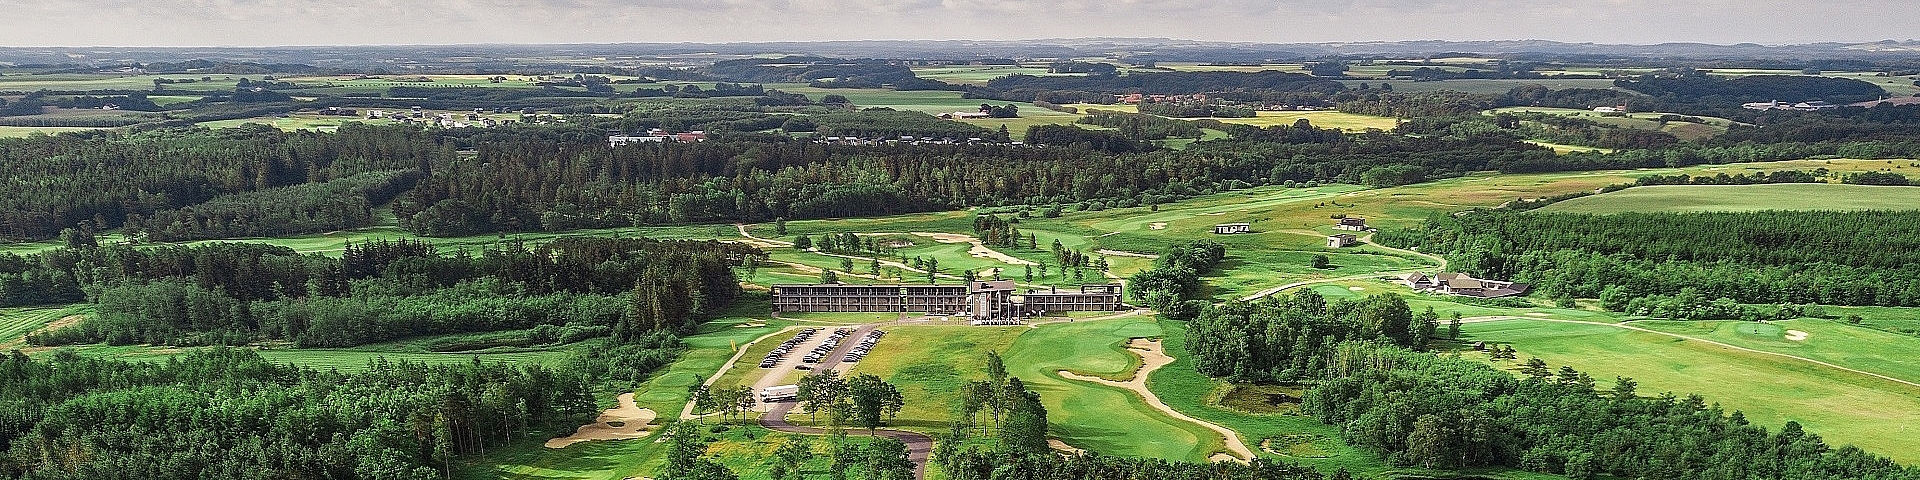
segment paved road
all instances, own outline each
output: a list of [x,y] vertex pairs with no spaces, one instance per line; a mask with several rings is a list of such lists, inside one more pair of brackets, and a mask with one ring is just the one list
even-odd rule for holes
[[[915,465],[915,479],[924,479],[933,439],[926,435],[914,432],[882,429],[874,432],[875,435],[897,439],[906,445],[910,459]],[[769,429],[783,432],[814,435],[823,435],[829,433],[823,429],[794,425],[786,420],[787,414],[796,407],[796,402],[780,402],[769,405],[767,413],[761,417],[760,424]],[[813,365],[813,372],[832,370],[838,367],[847,351],[869,332],[875,329],[874,324],[860,326],[851,334],[822,362]],[[816,338],[821,338],[830,333],[830,329],[821,332]],[[766,378],[779,378],[785,376],[769,374]],[[848,434],[861,434],[860,430],[852,429]],[[797,349],[793,355],[804,355],[803,351]]]

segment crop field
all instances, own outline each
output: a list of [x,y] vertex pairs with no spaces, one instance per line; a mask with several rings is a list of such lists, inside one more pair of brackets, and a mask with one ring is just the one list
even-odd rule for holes
[[84,127],[28,127],[0,126],[0,138],[14,138],[27,137],[35,135],[52,135],[67,132],[101,130],[106,128]]
[[912,69],[915,75],[921,78],[956,84],[972,85],[983,84],[996,78],[1015,74],[1039,76],[1079,76],[1083,74],[1049,74],[1047,68],[1009,65],[970,65],[966,66],[918,67]]
[[19,307],[0,308],[0,347],[20,347],[25,336],[63,319],[78,315],[84,315],[91,312],[91,307],[83,305],[65,306]]
[[[1788,420],[1798,421],[1836,445],[1853,444],[1904,462],[1920,461],[1920,456],[1905,439],[1920,433],[1920,388],[1805,361],[1595,323],[1568,323],[1518,319],[1466,324],[1463,339],[1511,344],[1522,358],[1540,357],[1553,367],[1568,365],[1590,374],[1607,387],[1616,376],[1634,378],[1643,396],[1673,391],[1676,395],[1699,394],[1731,411],[1741,410],[1749,420],[1776,430]],[[1807,325],[1817,333],[1835,336],[1834,342],[1798,347],[1793,355],[1846,359],[1847,353],[1827,350],[1860,350],[1862,355],[1911,351],[1920,340],[1896,340],[1896,346],[1856,343],[1822,326]],[[1798,328],[1811,322],[1796,321],[1775,325],[1735,325],[1723,332],[1718,325],[1701,334],[1734,345],[1775,342],[1774,328]],[[1497,365],[1512,368],[1516,362],[1504,362]],[[1688,326],[1688,330],[1710,327]]]
[[[1368,129],[1390,130],[1399,124],[1396,118],[1347,113],[1331,110],[1319,110],[1315,111],[1258,111],[1253,118],[1211,118],[1225,123],[1242,124],[1263,127],[1278,125],[1291,125],[1300,119],[1307,119],[1315,126],[1325,128],[1338,128],[1350,131],[1362,131]],[[1071,104],[1083,113],[1092,110],[1104,110],[1128,113],[1138,113],[1137,105],[1125,104]],[[1198,120],[1198,118],[1182,118],[1178,120]]]
[[[1391,84],[1394,92],[1407,93],[1417,93],[1449,90],[1477,94],[1504,94],[1515,88],[1527,85],[1540,85],[1555,89],[1584,88],[1604,89],[1613,87],[1611,79],[1561,79],[1545,78],[1543,79],[1465,79],[1417,82],[1409,80],[1340,80],[1352,87],[1364,82],[1376,88],[1382,84]],[[1406,66],[1398,66],[1403,70],[1410,70],[1418,67]],[[1349,75],[1360,75],[1350,70]],[[1379,74],[1384,74],[1384,68]]]
[[[1660,185],[1639,187],[1564,201],[1536,210],[1543,213],[1572,213],[1605,214],[1629,212],[1738,212],[1776,210],[1835,211],[1883,210],[1903,210],[1920,208],[1920,187],[1847,185],[1843,184],[1766,184],[1762,185]],[[1920,168],[1906,168],[1919,174]]]

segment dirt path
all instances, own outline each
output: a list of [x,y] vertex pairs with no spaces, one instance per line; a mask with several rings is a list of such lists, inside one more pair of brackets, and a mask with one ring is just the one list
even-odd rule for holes
[[630,392],[618,396],[618,405],[601,413],[594,422],[579,427],[573,435],[548,440],[545,444],[545,448],[556,449],[563,448],[577,443],[602,440],[618,440],[644,438],[649,430],[645,427],[656,418],[656,414],[651,410],[638,407],[634,399],[634,394]]
[[1101,384],[1129,390],[1141,396],[1147,403],[1168,416],[1199,425],[1219,433],[1224,437],[1227,449],[1235,456],[1234,460],[1245,462],[1255,458],[1254,454],[1233,430],[1188,416],[1168,406],[1147,388],[1146,382],[1152,372],[1168,364],[1172,363],[1175,359],[1165,354],[1159,342],[1145,339],[1135,339],[1129,343],[1129,349],[1143,358],[1143,365],[1128,382],[1118,382],[1101,378],[1081,375],[1063,370],[1056,372],[1064,378]]
[[1152,259],[1158,259],[1160,255],[1108,249],[1100,249],[1095,252],[1104,255]]
[[1036,265],[1037,263],[1011,256],[988,247],[979,239],[970,235],[929,232],[909,232],[913,235],[929,237],[940,243],[970,243],[969,254],[974,257],[991,259],[1013,265]]
[[1460,323],[1476,323],[1509,320],[1521,320],[1606,326],[1666,336],[1685,340],[1698,342],[1729,349],[1745,352],[1780,357],[1805,362],[1838,370],[1872,377],[1913,387],[1920,387],[1920,383],[1877,373],[1856,369],[1814,359],[1787,354],[1754,349],[1701,338],[1659,331],[1631,325],[1593,322],[1525,316],[1484,316],[1463,318]]

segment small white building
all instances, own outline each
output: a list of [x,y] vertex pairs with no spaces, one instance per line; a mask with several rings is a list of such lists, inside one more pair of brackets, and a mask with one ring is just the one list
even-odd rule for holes
[[1350,234],[1335,234],[1327,237],[1329,248],[1340,248],[1359,244],[1357,236]]
[[1359,217],[1348,217],[1341,218],[1333,228],[1337,230],[1358,231],[1366,231],[1371,229],[1367,224],[1365,218]]
[[669,137],[662,135],[657,136],[653,135],[639,136],[615,135],[608,137],[608,142],[610,146],[615,147],[636,143],[659,142],[663,142]]
[[1218,234],[1233,234],[1250,233],[1251,229],[1250,223],[1229,223],[1227,224],[1218,224],[1213,227],[1213,233]]

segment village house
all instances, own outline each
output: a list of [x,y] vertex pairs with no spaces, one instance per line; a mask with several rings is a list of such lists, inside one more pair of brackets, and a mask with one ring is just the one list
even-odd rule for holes
[[1251,229],[1250,223],[1228,223],[1226,224],[1218,224],[1213,227],[1213,233],[1218,234],[1233,234],[1250,233]]
[[1335,234],[1327,237],[1328,243],[1328,247],[1333,248],[1341,248],[1358,244],[1358,237],[1352,234]]
[[1482,298],[1496,298],[1523,295],[1531,288],[1528,284],[1475,278],[1463,273],[1441,273],[1431,276],[1418,272],[1399,276],[1399,281],[1417,291]]
[[1366,231],[1371,229],[1366,223],[1366,219],[1359,217],[1346,217],[1338,220],[1337,224],[1333,228],[1337,230],[1358,231]]

